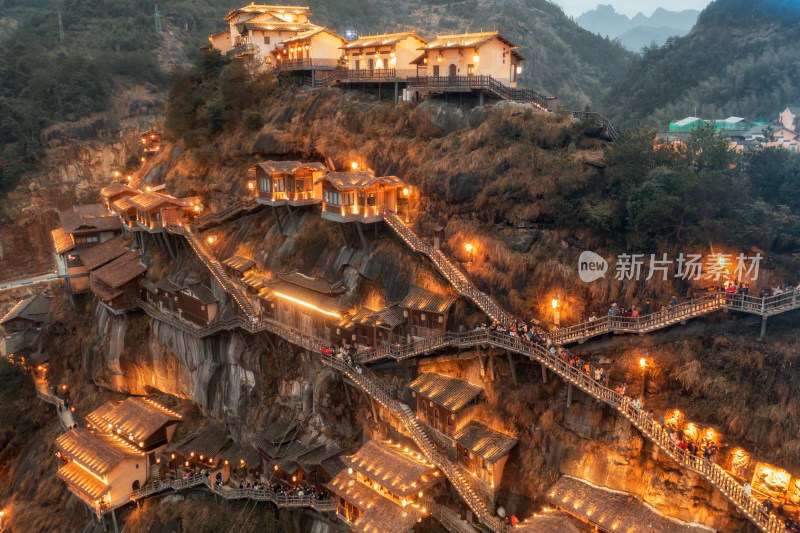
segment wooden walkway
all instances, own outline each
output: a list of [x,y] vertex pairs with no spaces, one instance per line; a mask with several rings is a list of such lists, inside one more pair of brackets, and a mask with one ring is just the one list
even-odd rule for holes
[[764,318],[800,308],[800,291],[795,289],[781,294],[764,298],[740,294],[733,294],[720,291],[665,308],[655,313],[634,318],[626,317],[606,316],[551,332],[548,336],[555,344],[581,343],[590,338],[608,333],[634,333],[643,334],[667,327],[720,310],[734,311],[758,315]]
[[208,476],[201,473],[194,474],[188,478],[183,478],[170,481],[164,480],[156,481],[141,489],[131,492],[128,502],[140,500],[167,491],[178,492],[198,488],[206,490],[226,500],[234,500],[245,499],[258,502],[270,502],[280,508],[308,508],[323,512],[336,511],[336,498],[318,499],[311,495],[298,496],[280,495],[275,493],[267,488],[261,489],[247,488],[241,489],[224,486],[213,486],[213,474],[217,470],[211,470]]
[[34,382],[36,390],[37,396],[42,400],[53,405],[57,408],[58,419],[63,430],[66,431],[74,425],[74,419],[70,410],[64,408],[64,401],[60,398],[51,392],[48,382],[44,379],[40,377],[34,377]]

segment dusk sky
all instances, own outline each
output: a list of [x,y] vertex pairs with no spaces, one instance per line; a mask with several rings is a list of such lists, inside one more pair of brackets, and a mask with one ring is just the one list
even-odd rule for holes
[[687,9],[694,9],[701,10],[709,4],[711,0],[657,0],[644,2],[639,0],[553,0],[562,7],[567,15],[576,17],[594,8],[599,4],[611,4],[618,13],[627,14],[630,18],[640,12],[648,16],[658,7],[662,7],[668,10],[675,11],[679,11]]

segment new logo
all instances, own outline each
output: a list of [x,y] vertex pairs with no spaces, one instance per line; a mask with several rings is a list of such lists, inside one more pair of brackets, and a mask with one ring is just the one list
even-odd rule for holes
[[592,282],[603,277],[608,269],[608,263],[602,256],[590,251],[583,251],[579,257],[579,276],[582,281],[588,283]]

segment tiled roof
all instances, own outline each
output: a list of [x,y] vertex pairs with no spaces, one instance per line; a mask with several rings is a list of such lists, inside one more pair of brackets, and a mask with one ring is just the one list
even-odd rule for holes
[[343,470],[327,485],[329,489],[361,510],[361,514],[352,525],[353,530],[362,533],[405,533],[411,530],[419,519],[423,517],[422,513],[411,506],[402,507],[363,484]]
[[454,440],[483,459],[490,464],[493,464],[510,453],[511,449],[517,444],[517,440],[504,434],[489,428],[482,423],[472,420],[453,435]]
[[417,36],[412,30],[408,32],[405,32],[367,36],[362,36],[357,39],[346,44],[343,48],[348,49],[392,45],[398,43],[403,40],[410,37],[415,38],[423,44],[426,44],[425,40]]
[[95,278],[110,287],[115,289],[136,278],[147,270],[145,266],[141,264],[139,250],[129,251],[91,273],[91,277]]
[[227,20],[233,16],[240,13],[282,13],[287,11],[299,14],[303,13],[307,15],[310,15],[309,7],[301,6],[285,6],[256,4],[252,3],[243,7],[232,10],[226,15],[225,20]]
[[255,445],[266,452],[269,444],[276,445],[291,440],[300,421],[295,415],[281,417],[264,427],[256,431],[252,439]]
[[495,38],[499,39],[512,50],[518,47],[500,35],[498,31],[491,32],[468,33],[453,35],[440,35],[434,40],[423,47],[419,48],[421,50],[429,50],[455,48],[472,47],[480,46]]
[[212,458],[218,454],[225,448],[229,441],[225,428],[219,422],[213,421],[208,425],[196,432],[191,439],[182,443],[176,451],[185,458],[191,456],[192,451],[197,456],[203,455],[206,458]]
[[266,174],[293,174],[301,170],[306,169],[323,172],[328,170],[324,164],[315,162],[313,163],[306,163],[298,161],[271,161],[260,162],[257,166],[263,170]]
[[401,308],[397,306],[390,306],[376,312],[369,317],[369,321],[370,325],[392,329],[406,321]]
[[121,229],[121,224],[118,217],[109,214],[104,204],[87,204],[83,205],[75,205],[70,209],[59,213],[59,217],[61,222],[62,227],[66,233],[74,233],[100,231],[112,231]]
[[436,468],[422,460],[414,460],[400,449],[391,448],[375,441],[369,441],[353,455],[342,458],[345,466],[352,468],[398,495],[403,496],[425,489],[439,482],[442,476],[435,475]]
[[427,398],[451,411],[457,412],[483,392],[483,388],[463,380],[435,373],[422,373],[408,387],[421,396]]
[[315,25],[307,22],[293,22],[273,21],[269,20],[269,21],[258,22],[254,21],[246,21],[235,25],[238,31],[242,34],[245,30],[276,31],[290,31],[301,32],[308,31],[316,27]]
[[325,181],[338,190],[362,190],[380,184],[399,187],[404,184],[397,176],[386,176],[378,177],[370,170],[362,170],[360,171],[343,171],[345,172],[333,171],[328,173],[316,182]]
[[144,192],[130,198],[131,203],[138,209],[149,210],[157,207],[165,203],[169,203],[180,206],[184,206],[185,204],[182,200],[166,195],[159,194],[154,192]]
[[156,288],[168,293],[174,293],[180,290],[182,288],[167,278],[162,278],[154,284]]
[[324,294],[338,294],[344,292],[345,288],[341,282],[330,282],[322,278],[314,278],[304,275],[296,270],[288,273],[278,273],[277,276],[280,280]]
[[401,308],[405,308],[441,314],[447,312],[457,299],[457,296],[448,293],[442,294],[433,292],[414,285],[409,292],[399,305]]
[[261,465],[261,456],[257,450],[252,446],[248,444],[234,443],[222,453],[219,459],[219,464],[224,464],[226,460],[230,465],[237,466],[243,462],[251,468],[254,468]]
[[164,426],[172,422],[181,421],[181,416],[152,401],[144,398],[130,397],[109,409],[108,404],[102,406],[87,417],[93,425],[104,431],[118,431],[122,437],[130,437],[134,442],[145,441]]
[[331,477],[335,476],[345,468],[344,463],[338,455],[334,455],[325,459],[320,462],[320,467],[324,469]]
[[131,201],[132,196],[125,196],[114,201],[111,205],[112,209],[119,213],[126,212],[133,209],[136,209],[136,205]]
[[112,487],[104,483],[74,462],[69,462],[58,470],[57,475],[69,485],[71,489],[81,496],[84,500],[93,504],[102,498]]
[[101,189],[100,193],[102,197],[107,198],[107,199],[116,196],[120,194],[135,195],[141,193],[138,189],[116,182]]
[[52,230],[51,234],[54,244],[54,249],[57,254],[61,254],[73,250],[75,245],[74,238],[71,234],[66,233],[63,228],[57,228]]
[[346,314],[336,324],[337,327],[345,330],[352,330],[356,325],[363,324],[369,324],[369,318],[376,312],[368,307],[362,307],[354,314]]
[[181,289],[181,292],[193,297],[205,305],[206,305],[218,302],[218,298],[214,294],[211,289],[201,284],[193,284]]
[[334,449],[330,449],[324,446],[319,446],[297,457],[298,464],[306,471],[312,471],[315,467],[320,465],[326,460],[333,457],[337,457],[342,452],[338,448]]
[[[591,484],[583,480],[564,474],[547,492],[546,497],[550,503],[586,520],[606,531],[642,532],[657,531],[661,533],[699,533],[709,530],[701,526],[690,524],[666,517],[656,512],[649,506],[639,502],[637,497],[625,492],[613,490]],[[586,511],[593,509],[591,516],[587,516]]]
[[298,457],[313,451],[319,447],[310,447],[305,445],[300,442],[295,440],[288,444],[282,446],[274,452],[270,454],[277,462],[279,469],[288,474],[293,474],[297,472],[299,466],[297,460]]
[[52,298],[39,294],[37,294],[20,301],[0,320],[0,325],[16,318],[20,318],[36,322],[42,323],[46,318],[53,300]]
[[112,401],[108,401],[87,415],[86,420],[93,426],[99,430],[104,432],[108,432],[108,423],[104,420],[104,416],[114,409],[119,403]]
[[70,430],[57,438],[55,443],[60,452],[85,467],[97,476],[103,477],[112,470],[122,461],[129,458],[143,458],[144,454],[120,438],[109,434],[94,432],[80,428]]
[[324,313],[333,313],[338,315],[347,308],[345,307],[341,296],[330,296],[289,283],[282,281],[268,283],[259,293],[259,298],[268,299],[278,298],[299,300],[303,302],[308,306]]
[[247,271],[255,265],[255,261],[249,258],[241,257],[243,256],[234,255],[223,261],[224,265],[237,271],[241,273]]
[[565,512],[548,508],[527,518],[514,529],[514,533],[585,533],[595,530],[577,521]]
[[292,38],[284,40],[283,43],[285,45],[294,43],[304,41],[319,34],[324,32],[329,34],[338,39],[344,44],[346,40],[334,32],[331,31],[324,27],[318,27],[308,31],[302,32]]
[[90,271],[94,270],[122,256],[127,251],[127,242],[120,236],[119,236],[84,251],[81,255],[81,260],[84,266]]
[[243,277],[241,282],[253,290],[258,291],[266,286],[269,281],[269,279],[263,275],[252,271],[248,271]]

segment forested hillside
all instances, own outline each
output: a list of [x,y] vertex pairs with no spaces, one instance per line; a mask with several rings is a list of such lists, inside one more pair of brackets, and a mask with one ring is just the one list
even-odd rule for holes
[[617,124],[632,127],[638,120],[662,129],[667,123],[694,114],[707,119],[721,119],[732,115],[750,118],[774,117],[783,106],[800,102],[800,23],[800,3],[793,0],[717,0],[702,12],[694,29],[684,37],[670,40],[664,47],[647,49],[639,62],[611,88],[604,100],[604,107]]
[[[238,3],[227,0],[178,0],[159,5],[163,33],[156,33],[154,3],[137,0],[126,1],[98,0],[83,2],[76,0],[0,0],[0,192],[11,189],[25,172],[33,170],[41,157],[41,131],[51,124],[75,120],[109,108],[112,96],[129,86],[145,84],[155,91],[164,89],[165,68],[193,58],[199,47],[207,43],[207,36],[225,27],[222,17]],[[475,0],[426,2],[422,0],[315,0],[309,3],[316,22],[342,32],[349,29],[365,33],[415,28],[422,36],[431,37],[438,33],[497,28],[520,45],[521,53],[528,58],[522,80],[526,85],[557,96],[566,107],[580,108],[588,101],[595,102],[628,67],[634,56],[617,45],[583,30],[566,17],[560,8],[544,0]],[[59,31],[59,13],[63,32]]]

